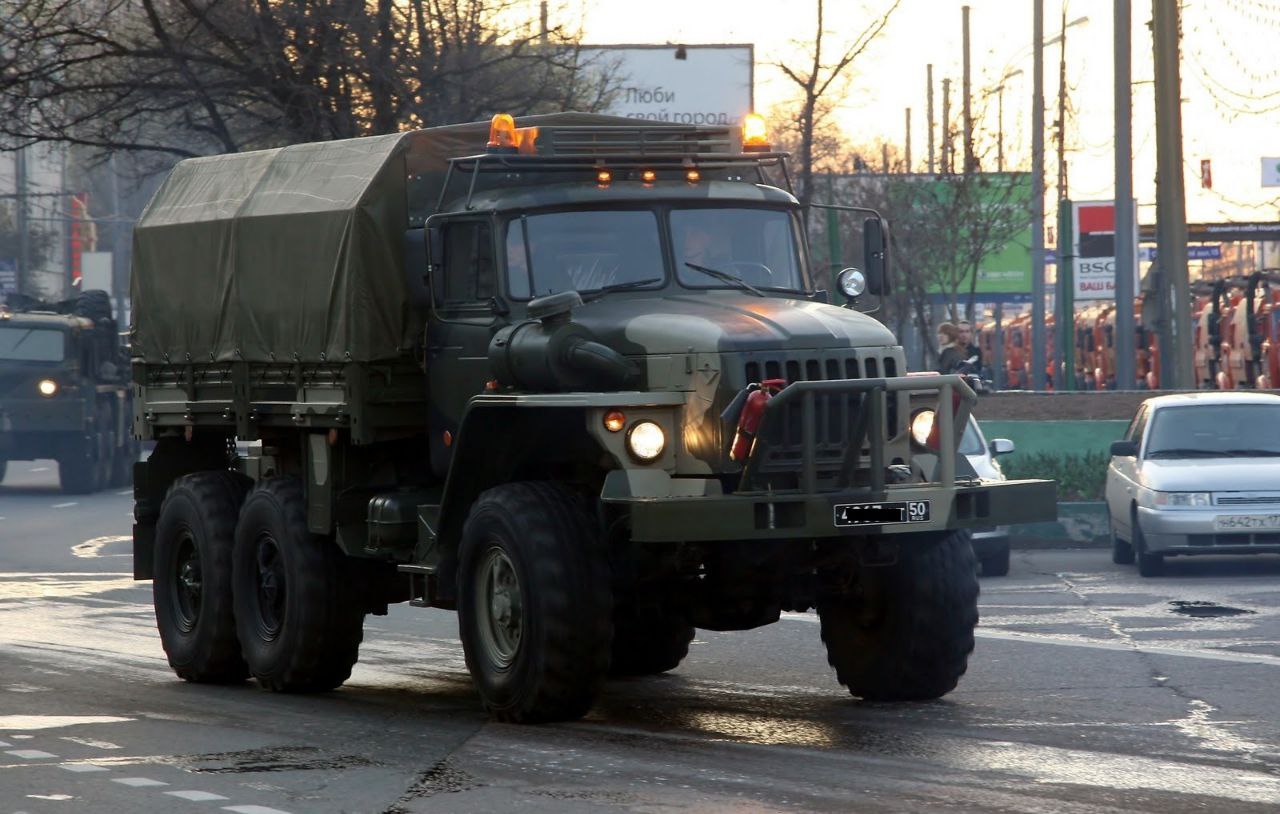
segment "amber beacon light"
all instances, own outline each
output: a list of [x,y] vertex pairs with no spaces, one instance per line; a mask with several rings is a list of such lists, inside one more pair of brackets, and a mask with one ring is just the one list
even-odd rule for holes
[[742,143],[744,152],[766,152],[770,150],[771,146],[768,139],[767,127],[764,118],[758,114],[753,113],[745,116],[742,123]]

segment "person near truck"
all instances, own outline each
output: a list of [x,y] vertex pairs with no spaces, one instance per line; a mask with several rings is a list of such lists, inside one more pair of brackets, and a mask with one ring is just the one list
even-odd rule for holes
[[958,326],[950,322],[944,322],[939,325],[937,330],[938,348],[938,371],[943,374],[954,373],[965,360],[964,351],[960,342],[960,332]]
[[976,358],[973,368],[978,371],[982,370],[983,364],[981,349],[973,340],[973,329],[971,323],[967,320],[963,320],[956,324],[959,332],[959,344],[965,359]]

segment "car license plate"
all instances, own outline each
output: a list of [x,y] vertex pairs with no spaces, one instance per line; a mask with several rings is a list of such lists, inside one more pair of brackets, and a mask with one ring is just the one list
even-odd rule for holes
[[1268,515],[1220,515],[1214,518],[1214,531],[1228,531],[1262,529],[1280,529],[1280,514],[1270,514]]
[[903,501],[851,504],[842,504],[834,506],[834,525],[838,527],[903,523],[925,522],[930,519],[930,500],[922,501]]

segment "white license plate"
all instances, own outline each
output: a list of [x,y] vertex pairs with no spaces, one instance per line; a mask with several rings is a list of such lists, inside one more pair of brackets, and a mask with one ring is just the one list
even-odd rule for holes
[[835,505],[834,510],[834,525],[840,527],[902,523],[929,522],[931,513],[931,502],[927,500],[921,501],[902,501]]
[[1263,529],[1280,529],[1280,514],[1270,514],[1268,515],[1222,515],[1215,517],[1214,524],[1215,531],[1227,531]]

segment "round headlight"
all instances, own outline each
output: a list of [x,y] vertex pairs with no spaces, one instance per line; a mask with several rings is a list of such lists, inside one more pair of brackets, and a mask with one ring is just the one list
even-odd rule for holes
[[845,296],[851,299],[861,296],[866,291],[866,277],[858,268],[846,268],[839,273],[838,284],[841,291]]
[[913,415],[911,423],[911,435],[913,439],[919,446],[927,447],[929,438],[933,430],[935,418],[935,411],[928,409],[922,409]]
[[662,453],[665,447],[665,433],[659,425],[651,421],[640,421],[633,424],[627,435],[627,445],[630,452],[639,461],[647,463],[656,460]]
[[43,379],[38,382],[37,387],[40,394],[45,397],[51,397],[56,394],[59,388],[57,383],[51,379]]

